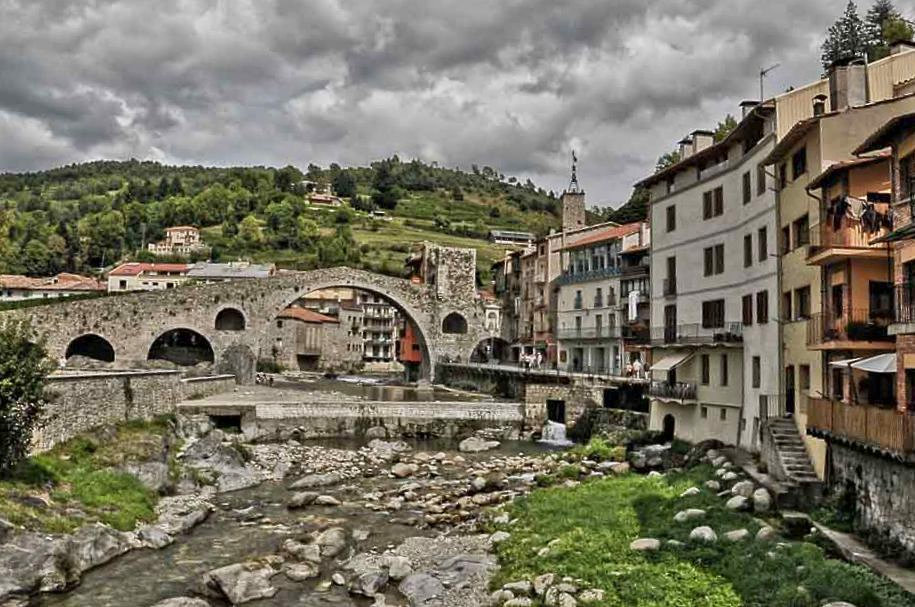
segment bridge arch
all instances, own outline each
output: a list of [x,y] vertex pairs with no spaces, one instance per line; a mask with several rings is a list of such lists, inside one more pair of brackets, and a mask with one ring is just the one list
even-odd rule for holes
[[445,334],[466,334],[468,331],[468,324],[466,318],[458,312],[450,312],[442,321],[442,332]]
[[510,353],[510,343],[502,338],[493,336],[484,338],[480,341],[475,348],[470,358],[470,362],[485,363],[495,363],[507,361]]
[[69,359],[74,356],[81,356],[103,362],[115,362],[115,351],[113,346],[109,340],[95,333],[86,333],[78,336],[69,342],[65,351],[64,359]]
[[247,319],[244,313],[238,308],[231,306],[227,306],[220,309],[215,316],[214,324],[214,328],[219,331],[244,331],[247,327]]
[[214,363],[216,358],[213,345],[207,337],[196,330],[184,327],[176,327],[162,333],[150,344],[146,360],[164,360],[182,366],[191,366],[202,363]]

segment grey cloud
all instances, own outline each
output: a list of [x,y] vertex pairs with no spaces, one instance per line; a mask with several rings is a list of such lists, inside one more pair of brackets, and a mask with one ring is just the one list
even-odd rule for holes
[[569,147],[580,149],[582,178],[593,202],[625,200],[632,183],[652,169],[655,158],[691,129],[712,125],[742,99],[756,96],[758,67],[780,61],[783,66],[766,81],[771,93],[819,76],[817,45],[826,27],[844,7],[844,0],[772,0],[766,4],[748,0],[528,0],[437,2],[426,0],[239,0],[219,4],[206,0],[5,0],[0,28],[0,170],[36,169],[89,158],[134,156],[203,164],[364,163],[394,153],[434,160],[449,166],[490,165],[558,191],[566,184]]

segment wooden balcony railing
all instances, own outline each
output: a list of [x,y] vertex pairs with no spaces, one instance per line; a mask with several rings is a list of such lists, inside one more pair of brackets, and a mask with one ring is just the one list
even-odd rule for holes
[[823,345],[829,342],[842,341],[892,341],[887,332],[887,325],[891,322],[892,311],[874,311],[867,309],[852,309],[840,314],[828,312],[814,314],[808,319],[807,328],[807,342],[809,346]]
[[834,438],[878,448],[900,454],[909,454],[915,445],[915,416],[890,408],[881,408],[868,405],[851,405],[833,400],[821,398],[809,398],[807,405],[807,428],[815,433],[822,433]]
[[697,398],[697,387],[696,383],[680,382],[652,381],[649,385],[648,392],[649,396],[664,399],[674,399],[682,401],[695,401]]
[[870,244],[876,239],[886,235],[890,230],[882,226],[874,230],[867,231],[861,222],[847,218],[843,218],[839,229],[834,229],[831,221],[810,226],[810,246],[808,250],[808,256],[812,256],[825,249],[833,248],[856,249],[886,248],[887,244]]

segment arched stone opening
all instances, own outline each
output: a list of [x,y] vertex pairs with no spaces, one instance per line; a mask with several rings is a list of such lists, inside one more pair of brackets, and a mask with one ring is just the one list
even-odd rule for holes
[[240,311],[234,308],[224,308],[218,312],[215,321],[215,329],[222,331],[243,331],[246,327],[246,320],[244,314]]
[[467,320],[460,314],[456,312],[452,312],[446,316],[442,322],[442,332],[446,334],[466,334],[468,330]]
[[72,356],[80,356],[103,362],[114,362],[115,358],[115,352],[113,347],[110,342],[101,336],[94,334],[86,334],[78,337],[71,341],[66,349],[65,358],[69,360]]
[[510,358],[510,344],[504,339],[497,337],[493,337],[481,340],[474,350],[471,356],[471,362],[496,364],[501,362],[506,361]]
[[147,358],[149,360],[165,360],[181,366],[191,366],[203,363],[212,363],[215,357],[213,349],[208,339],[194,330],[183,328],[177,328],[168,331],[159,336],[150,347]]

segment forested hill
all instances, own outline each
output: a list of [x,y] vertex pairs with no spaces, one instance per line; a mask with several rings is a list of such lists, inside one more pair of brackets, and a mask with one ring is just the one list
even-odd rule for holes
[[[398,275],[410,243],[425,239],[451,245],[476,247],[484,270],[502,251],[484,241],[489,228],[520,229],[542,234],[559,225],[559,202],[552,193],[503,175],[489,167],[461,171],[393,157],[362,168],[316,167],[295,168],[170,166],[148,161],[96,161],[32,173],[0,174],[0,273],[53,274],[62,271],[91,273],[125,259],[146,259],[142,244],[164,238],[164,228],[174,225],[199,226],[215,260],[246,259],[277,262],[283,268],[306,269],[343,263]],[[350,204],[339,210],[319,209],[305,203],[305,182],[327,183]],[[370,210],[385,210],[386,219],[372,218]]]

